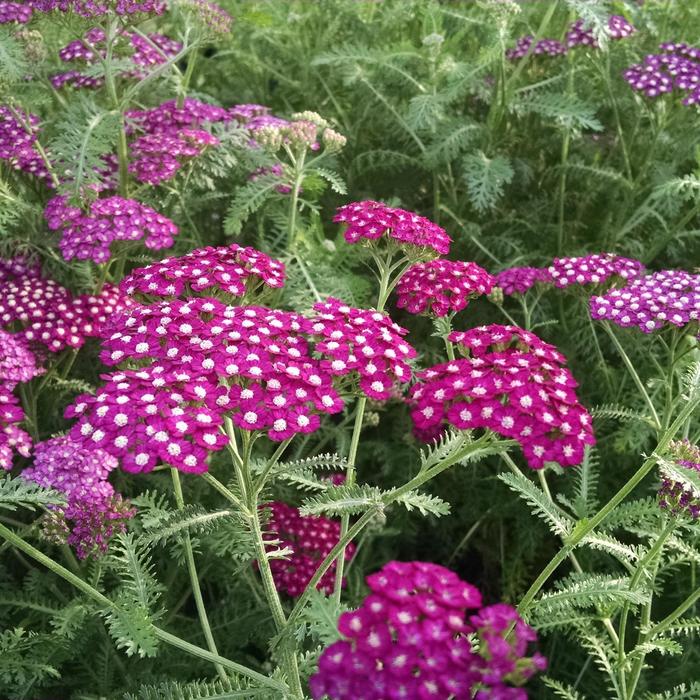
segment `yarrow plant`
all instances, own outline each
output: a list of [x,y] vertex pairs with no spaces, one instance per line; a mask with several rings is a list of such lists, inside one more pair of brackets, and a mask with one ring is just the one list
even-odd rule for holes
[[[343,638],[324,649],[319,662],[319,672],[311,678],[312,695],[317,700],[375,700],[407,698],[445,700],[464,697],[493,698],[502,697],[526,699],[526,691],[513,688],[510,684],[519,685],[547,665],[542,655],[526,656],[526,646],[537,638],[535,632],[521,620],[514,609],[504,604],[483,607],[480,591],[445,567],[420,561],[404,562],[392,561],[366,579],[370,592],[358,609],[341,615],[338,621],[338,630]],[[479,642],[473,645],[469,635],[476,635]]]
[[[700,473],[700,448],[687,440],[672,442],[668,449],[673,462],[662,462],[660,467],[661,485],[658,494],[660,507],[674,516],[685,515],[694,520],[700,519],[700,489],[693,485],[693,481],[687,478],[683,480],[685,469],[692,475]],[[678,467],[682,470],[679,477]]]

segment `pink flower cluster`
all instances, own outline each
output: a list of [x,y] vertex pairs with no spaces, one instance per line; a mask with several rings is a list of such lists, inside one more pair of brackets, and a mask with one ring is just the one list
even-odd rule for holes
[[[264,539],[268,542],[267,551],[274,551],[280,549],[289,548],[294,552],[286,558],[271,558],[270,564],[276,588],[292,597],[297,597],[302,594],[320,564],[338,542],[340,538],[340,523],[321,516],[302,516],[297,508],[281,502],[272,502],[263,507],[270,512]],[[336,564],[334,563],[319,581],[316,588],[328,594],[332,593],[334,585]],[[345,560],[350,561],[354,555],[355,546],[351,543],[345,550]]]
[[29,342],[45,346],[50,352],[59,352],[67,348],[80,348],[88,337],[99,337],[106,321],[116,312],[124,309],[130,303],[112,285],[105,285],[99,295],[74,295],[53,280],[42,278],[36,268],[26,268],[22,262],[0,261],[0,327],[21,328],[19,332]]
[[131,471],[151,470],[160,460],[185,471],[205,472],[207,450],[221,450],[228,441],[219,429],[226,414],[242,429],[265,431],[271,440],[282,441],[298,433],[311,433],[319,427],[321,415],[342,411],[343,403],[332,384],[332,377],[312,355],[303,333],[306,320],[296,314],[253,306],[231,307],[213,299],[194,298],[187,301],[163,302],[133,309],[129,316],[115,318],[114,331],[103,344],[102,361],[110,366],[127,360],[152,361],[140,370],[118,372],[102,377],[108,382],[93,396],[80,396],[65,415],[80,418],[72,433],[75,439],[91,442],[124,460],[124,468]]
[[[661,485],[658,492],[659,500],[659,506],[673,515],[677,516],[683,513],[696,521],[700,516],[700,494],[685,484],[679,482],[665,473],[662,466],[661,470]],[[700,473],[700,448],[687,440],[671,442],[669,449],[674,462],[685,469]]]
[[376,311],[353,308],[334,298],[330,298],[326,301],[315,304],[313,308],[317,315],[309,321],[309,333],[316,338],[316,352],[322,355],[321,367],[333,376],[359,378],[359,389],[369,397],[376,400],[386,400],[394,396],[397,383],[406,383],[411,380],[412,373],[408,361],[416,357],[416,350],[403,339],[408,331],[394,323],[388,315]]
[[[514,688],[509,684],[521,685],[537,671],[546,668],[546,660],[539,653],[530,658],[525,655],[528,644],[536,639],[536,633],[522,621],[512,607],[502,604],[482,608],[481,592],[448,569],[432,563],[392,561],[366,579],[371,592],[356,611],[343,613],[338,620],[338,630],[343,638],[325,649],[320,657],[318,672],[309,680],[313,700],[448,700],[452,698],[504,698],[526,700],[525,690]],[[480,645],[472,646],[468,637],[471,633],[476,635]],[[467,619],[467,610],[479,611]],[[506,636],[511,624],[514,628],[510,636]]]
[[681,327],[700,320],[700,274],[692,274],[679,270],[664,270],[632,280],[625,288],[611,290],[602,296],[595,296],[590,299],[590,315],[597,320],[608,320],[622,327],[637,327],[647,334],[670,324],[674,326]]
[[624,280],[634,279],[644,273],[644,266],[640,261],[608,253],[578,257],[562,258],[555,258],[549,267],[548,272],[555,286],[559,288],[563,288],[575,285],[602,284],[613,278],[620,278]]
[[142,295],[148,297],[173,297],[190,296],[216,288],[236,297],[250,296],[264,286],[275,289],[284,286],[285,276],[284,264],[253,248],[232,244],[228,246],[199,248],[181,257],[166,259],[135,270],[122,281],[120,287],[128,295]]
[[27,4],[37,11],[46,13],[54,11],[67,12],[72,12],[87,18],[94,18],[112,14],[123,16],[130,16],[140,14],[162,14],[166,9],[166,0],[28,0]]
[[27,382],[44,371],[36,365],[36,359],[27,346],[26,341],[20,336],[0,330],[0,468],[7,470],[12,468],[13,455],[15,451],[26,457],[30,455],[31,437],[18,426],[25,416],[13,391],[17,384]]
[[560,289],[578,285],[598,285],[621,280],[630,280],[644,273],[644,265],[637,260],[623,257],[612,253],[601,253],[577,257],[557,258],[547,268],[527,267],[515,267],[504,270],[496,275],[496,283],[503,291],[504,295],[523,294],[537,284],[553,285]]
[[[119,35],[114,51],[118,56],[130,59],[135,68],[120,73],[124,77],[141,78],[145,76],[144,68],[163,64],[178,53],[182,48],[181,44],[164,35],[152,33],[145,36],[125,31]],[[90,66],[106,54],[106,36],[102,28],[96,27],[89,30],[83,39],[74,40],[59,51],[59,56],[63,62],[80,61]],[[104,84],[104,78],[87,75],[75,69],[52,76],[51,81],[55,88],[59,88],[67,84],[77,88],[97,88]]]
[[22,472],[22,477],[41,486],[62,492],[67,497],[67,506],[53,510],[65,521],[69,529],[68,544],[74,546],[80,558],[106,551],[109,540],[116,533],[124,530],[126,520],[135,513],[115,492],[108,480],[109,473],[118,467],[118,461],[102,450],[89,449],[65,436],[60,436],[37,444],[34,449],[34,464]]
[[575,392],[577,383],[565,365],[566,359],[555,347],[544,342],[534,334],[517,327],[493,324],[450,334],[449,339],[460,347],[467,357],[432,367],[419,374],[420,382],[411,390],[412,416],[418,434],[431,439],[439,435],[446,423],[460,429],[485,429],[519,442],[529,466],[537,470],[550,461],[569,467],[580,464],[584,455],[584,446],[595,444],[590,415],[579,402]]
[[219,140],[204,128],[208,124],[230,121],[230,117],[226,109],[200,102],[192,98],[187,98],[180,109],[174,100],[168,101],[155,108],[141,111],[133,110],[126,113],[132,126],[130,130],[136,137],[130,144],[131,159],[130,170],[139,181],[154,185],[173,178],[186,160],[200,155],[206,147],[219,145]]
[[15,22],[22,24],[26,24],[31,20],[32,14],[32,8],[21,3],[2,1],[0,4],[0,25]]
[[419,263],[410,267],[399,280],[396,288],[398,308],[405,308],[409,313],[418,314],[426,313],[440,317],[463,310],[472,298],[490,293],[495,283],[495,277],[473,262],[453,261],[439,259],[423,263]]
[[685,95],[682,102],[685,106],[700,103],[700,48],[690,46],[684,43],[672,43],[668,42],[660,45],[662,53],[646,55],[643,63],[630,66],[623,74],[625,79],[633,90],[640,92],[651,98],[656,98],[663,94],[672,92],[675,88]]
[[50,230],[61,230],[61,240],[59,244],[64,259],[90,259],[97,263],[105,263],[111,256],[110,245],[116,241],[134,241],[143,239],[147,248],[156,250],[172,246],[178,229],[172,221],[150,208],[134,200],[115,196],[95,200],[89,204],[89,212],[85,212],[79,207],[71,206],[66,196],[60,195],[51,199],[46,206],[44,214]]
[[5,105],[0,105],[0,160],[7,160],[12,168],[34,176],[44,181],[48,186],[52,185],[51,177],[46,164],[35,148],[40,120],[38,116],[24,112],[20,109],[11,109]]
[[385,236],[392,241],[396,241],[400,246],[408,246],[412,252],[416,251],[423,255],[427,253],[434,257],[448,254],[451,240],[446,231],[426,218],[405,210],[391,207],[376,201],[367,200],[344,205],[338,209],[333,221],[347,224],[345,238],[348,243],[375,241]]

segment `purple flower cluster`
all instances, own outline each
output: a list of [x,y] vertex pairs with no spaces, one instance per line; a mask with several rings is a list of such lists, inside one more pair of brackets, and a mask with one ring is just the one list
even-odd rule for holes
[[455,313],[464,309],[472,298],[491,293],[496,278],[474,262],[438,260],[415,264],[402,275],[396,287],[398,308],[405,308],[409,313],[418,314],[427,313],[441,318],[451,312]]
[[[658,493],[659,499],[659,506],[673,515],[677,516],[683,513],[696,520],[700,517],[700,493],[665,473],[661,466],[661,485]],[[672,442],[668,447],[675,463],[685,469],[700,473],[700,448],[686,440]]]
[[135,110],[126,112],[131,124],[130,130],[135,137],[130,144],[131,159],[130,170],[139,181],[154,185],[173,178],[186,160],[200,155],[206,147],[218,145],[219,140],[203,127],[209,124],[230,121],[229,113],[221,107],[200,102],[192,98],[187,98],[180,109],[174,100],[168,101],[155,108],[141,111]]
[[[538,40],[532,49],[534,37],[530,35],[522,36],[517,42],[515,47],[506,51],[506,57],[512,61],[519,60],[530,52],[535,55],[564,56],[569,50],[578,46],[586,46],[597,49],[599,45],[591,28],[586,28],[582,19],[578,19],[570,26],[566,36],[566,45],[555,39],[545,38]],[[611,15],[608,20],[606,33],[611,40],[619,40],[631,36],[637,29],[624,17],[620,15]]]
[[28,0],[27,4],[37,11],[47,13],[55,11],[66,12],[72,12],[87,18],[94,18],[112,14],[123,16],[131,16],[141,14],[162,14],[166,8],[166,0]]
[[22,24],[26,24],[31,20],[32,14],[32,8],[22,3],[2,1],[0,3],[0,25],[14,22]]
[[595,444],[590,415],[580,403],[575,392],[577,383],[565,365],[566,359],[555,347],[544,342],[534,334],[517,327],[494,324],[449,334],[449,338],[467,357],[431,367],[418,375],[420,380],[411,390],[412,416],[418,435],[431,439],[440,434],[446,423],[460,429],[485,429],[519,442],[529,466],[535,469],[541,468],[548,462],[555,462],[563,466],[580,465],[584,455],[584,446]]
[[17,425],[26,417],[13,392],[17,384],[27,382],[44,371],[37,366],[36,359],[21,336],[0,330],[0,467],[7,470],[12,469],[13,451],[27,457],[31,448],[31,437]]
[[[482,594],[473,586],[463,581],[452,571],[433,563],[392,561],[365,579],[371,591],[358,609],[341,615],[337,623],[342,639],[325,648],[320,658],[318,672],[309,679],[313,700],[447,700],[451,698],[502,698],[526,700],[525,690],[514,688],[511,684],[521,685],[537,671],[546,668],[546,660],[541,655],[525,656],[527,645],[536,639],[536,633],[522,621],[512,607],[502,604],[482,608]],[[469,639],[470,633],[478,637],[479,645],[474,647]],[[467,619],[467,610],[479,611]],[[512,624],[514,632],[506,636]]]
[[690,46],[684,43],[661,43],[660,48],[663,53],[646,55],[643,63],[630,66],[623,74],[625,79],[633,90],[643,93],[646,97],[655,98],[676,89],[685,94],[682,102],[685,106],[700,103],[700,48]]
[[[320,564],[338,542],[340,538],[340,523],[321,516],[302,516],[297,508],[281,502],[273,502],[263,506],[270,513],[264,538],[269,552],[288,547],[294,553],[284,558],[270,558],[270,564],[276,588],[292,597],[297,597],[302,594]],[[334,563],[316,585],[318,589],[328,594],[332,593],[334,586],[336,564]],[[355,551],[355,545],[350,543],[345,551],[345,561],[351,560]]]
[[[143,68],[160,65],[168,61],[182,49],[182,44],[163,35],[152,33],[145,36],[125,31],[119,35],[114,52],[120,57],[127,58],[134,64],[134,68],[120,73],[124,77],[143,78],[146,74]],[[59,51],[59,56],[63,62],[79,62],[91,65],[106,55],[105,34],[101,28],[96,27],[89,30],[83,39],[74,40]],[[99,88],[105,83],[103,78],[85,74],[76,69],[52,75],[51,81],[55,88],[59,88],[65,85],[70,85],[75,88]]]
[[411,252],[417,252],[422,255],[429,254],[433,257],[449,254],[451,240],[446,231],[426,218],[402,209],[390,207],[380,202],[368,200],[343,205],[338,209],[333,221],[347,224],[345,238],[348,243],[375,241],[385,236],[403,246],[407,246]]
[[130,302],[109,284],[97,295],[82,295],[74,297],[69,291],[53,280],[42,278],[37,268],[26,268],[24,262],[0,261],[0,326],[15,330],[19,325],[23,337],[31,343],[45,346],[50,352],[59,352],[67,348],[80,348],[88,337],[99,337],[108,318],[127,307]]
[[354,381],[359,378],[359,389],[370,398],[377,400],[387,400],[395,394],[396,384],[410,381],[412,374],[408,361],[416,357],[416,350],[402,338],[407,334],[407,330],[394,323],[388,315],[376,311],[353,308],[334,298],[330,298],[326,301],[315,304],[313,308],[317,315],[309,321],[309,333],[316,338],[316,352],[322,356],[321,368],[338,377],[347,377]]
[[116,196],[109,197],[91,202],[87,214],[80,207],[70,206],[67,196],[56,196],[48,202],[44,214],[50,230],[61,230],[61,240],[59,244],[64,259],[90,259],[97,263],[105,263],[111,257],[110,246],[114,241],[134,241],[143,239],[147,248],[156,250],[173,246],[173,238],[178,232],[176,225],[169,219],[137,201]]
[[48,185],[52,185],[51,177],[46,164],[35,148],[40,120],[38,116],[24,112],[20,109],[12,109],[5,105],[0,105],[0,159],[7,160],[12,168],[34,176],[42,180]]
[[251,296],[263,286],[275,289],[284,286],[285,276],[284,264],[253,248],[233,244],[222,247],[207,247],[195,250],[181,257],[166,259],[135,270],[121,282],[121,288],[128,295],[141,295],[147,297],[175,297],[190,296],[216,288],[235,297]]
[[62,492],[67,497],[67,506],[53,510],[65,523],[69,529],[68,544],[74,546],[80,558],[106,551],[109,540],[116,533],[124,530],[126,520],[135,513],[115,492],[108,480],[109,473],[118,467],[118,461],[100,449],[89,449],[64,435],[37,444],[34,449],[34,464],[22,472],[22,477],[41,486]]
[[537,284],[544,284],[551,283],[552,280],[547,268],[529,267],[525,266],[508,268],[500,272],[496,276],[496,286],[503,290],[503,294],[509,296],[515,294],[524,294]]
[[700,274],[692,274],[679,270],[665,270],[634,279],[624,288],[611,290],[602,296],[595,296],[590,299],[590,315],[597,320],[608,320],[622,327],[636,327],[645,333],[649,333],[669,325],[680,327],[700,320]]

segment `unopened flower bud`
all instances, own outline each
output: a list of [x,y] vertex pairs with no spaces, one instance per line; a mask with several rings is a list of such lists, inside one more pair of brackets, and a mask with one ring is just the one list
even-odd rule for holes
[[504,295],[502,287],[494,287],[488,296],[488,299],[493,303],[499,306],[503,304],[504,299]]
[[318,148],[316,139],[317,137],[318,127],[315,123],[308,121],[293,121],[286,130],[286,134],[291,144],[295,148],[310,148],[315,151],[314,145]]
[[279,150],[282,146],[283,138],[280,128],[273,126],[265,126],[255,131],[255,140],[266,150],[273,153]]
[[303,121],[312,123],[320,128],[324,128],[329,126],[328,122],[316,112],[312,111],[295,112],[292,116],[292,119],[296,121]]
[[346,137],[332,129],[326,129],[323,133],[322,140],[326,151],[330,153],[337,153],[343,149],[347,142]]

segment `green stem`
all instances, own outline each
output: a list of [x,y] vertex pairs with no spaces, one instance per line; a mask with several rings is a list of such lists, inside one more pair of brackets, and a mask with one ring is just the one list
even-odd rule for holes
[[[532,604],[536,595],[560,565],[583,539],[602,523],[619,504],[627,497],[655,466],[657,458],[656,454],[652,454],[629,480],[608,502],[597,514],[590,519],[584,519],[579,522],[560,550],[547,565],[533,583],[523,597],[518,606],[519,613],[523,615],[528,611]],[[680,414],[658,442],[655,452],[663,452],[686,420],[700,403],[700,397],[687,402]]]
[[192,50],[190,54],[185,72],[182,81],[177,99],[176,105],[177,109],[182,109],[190,82],[193,75],[198,56],[198,52],[195,46]]
[[256,496],[260,494],[265,484],[270,472],[279,461],[279,460],[291,442],[293,438],[288,438],[281,443],[267,462],[260,475],[254,483],[254,487],[253,489]]
[[640,392],[649,409],[657,431],[660,431],[662,425],[652,401],[630,359],[615,334],[609,326],[607,322],[603,322],[601,325],[612,341],[621,357],[633,380]]
[[[85,594],[101,606],[117,613],[121,612],[119,606],[81,578],[53,560],[42,552],[28,543],[5,526],[0,523],[0,536],[14,546]],[[285,686],[279,682],[255,671],[247,667],[215,654],[207,650],[192,644],[154,625],[153,629],[156,637],[165,643],[180,649],[191,655],[221,666],[279,692],[287,691]]]
[[[184,551],[193,595],[201,627],[205,637],[207,645],[211,653],[218,656],[218,650],[211,629],[202,594],[195,562],[190,534],[186,531],[183,537]],[[184,509],[185,505],[179,474],[176,468],[171,468],[171,473],[176,503],[179,510]],[[223,667],[217,663],[215,668],[221,679],[225,681],[227,677]]]
[[304,149],[296,160],[292,160],[294,171],[294,180],[290,199],[289,222],[287,247],[290,252],[295,251],[296,224],[299,195],[303,180],[304,172],[304,165],[306,156],[306,152]]
[[232,492],[223,484],[214,477],[209,472],[205,472],[200,477],[221,494],[245,514],[247,514],[247,509],[237,496]]

